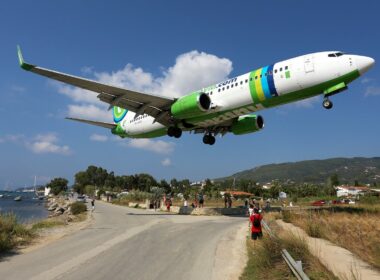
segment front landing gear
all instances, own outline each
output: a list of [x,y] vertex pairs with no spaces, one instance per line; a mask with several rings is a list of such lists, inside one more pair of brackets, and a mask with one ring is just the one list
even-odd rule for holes
[[174,127],[169,127],[167,131],[167,135],[170,137],[180,138],[182,134],[182,130],[180,128],[176,127],[172,126]]
[[215,141],[215,137],[213,135],[209,134],[205,134],[203,138],[203,143],[205,144],[214,145],[216,140]]
[[327,98],[325,98],[322,104],[325,109],[331,109],[333,107],[333,103]]

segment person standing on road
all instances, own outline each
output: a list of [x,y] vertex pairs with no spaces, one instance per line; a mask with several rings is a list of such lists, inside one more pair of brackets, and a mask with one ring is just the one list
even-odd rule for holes
[[232,206],[232,200],[231,196],[228,196],[228,208],[231,208]]
[[262,231],[261,222],[263,217],[262,216],[259,212],[259,209],[255,208],[254,209],[254,214],[250,216],[250,222],[252,226],[251,229],[251,239],[254,240],[261,239],[262,237]]
[[204,202],[204,197],[202,193],[200,193],[198,199],[199,197],[199,207],[202,208],[203,208]]
[[93,197],[91,201],[92,211],[94,211],[95,207],[95,200]]

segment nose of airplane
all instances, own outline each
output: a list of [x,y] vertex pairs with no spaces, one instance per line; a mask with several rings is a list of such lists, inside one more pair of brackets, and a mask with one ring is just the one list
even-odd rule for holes
[[355,59],[356,64],[359,72],[361,75],[368,71],[373,65],[374,65],[375,61],[373,58],[365,56],[356,56]]

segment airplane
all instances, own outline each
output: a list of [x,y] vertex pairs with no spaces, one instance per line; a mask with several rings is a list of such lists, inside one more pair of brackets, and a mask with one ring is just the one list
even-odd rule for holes
[[214,145],[216,135],[224,135],[229,132],[238,135],[256,132],[264,128],[264,120],[262,116],[254,114],[258,111],[323,94],[323,108],[331,109],[333,104],[329,97],[347,89],[349,84],[369,70],[376,61],[370,57],[344,53],[340,51],[325,51],[308,54],[277,62],[247,73],[192,92],[179,98],[172,98],[134,91],[63,73],[26,63],[23,58],[20,47],[17,45],[19,64],[22,69],[84,89],[98,93],[97,98],[109,104],[109,110],[113,110],[114,123],[108,123],[75,118],[68,119],[110,129],[112,133],[121,137],[140,138],[154,138],[166,135],[171,137],[180,138],[183,132],[188,132],[196,134],[203,134],[203,144]]

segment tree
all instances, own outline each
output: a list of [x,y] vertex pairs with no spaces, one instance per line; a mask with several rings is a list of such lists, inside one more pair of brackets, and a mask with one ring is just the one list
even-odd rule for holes
[[55,178],[49,182],[46,186],[46,187],[51,188],[51,192],[55,195],[58,195],[59,193],[67,191],[68,186],[68,180],[63,178]]
[[339,185],[340,184],[339,179],[337,174],[336,173],[332,175],[331,175],[328,180],[328,183],[329,185],[334,187]]

